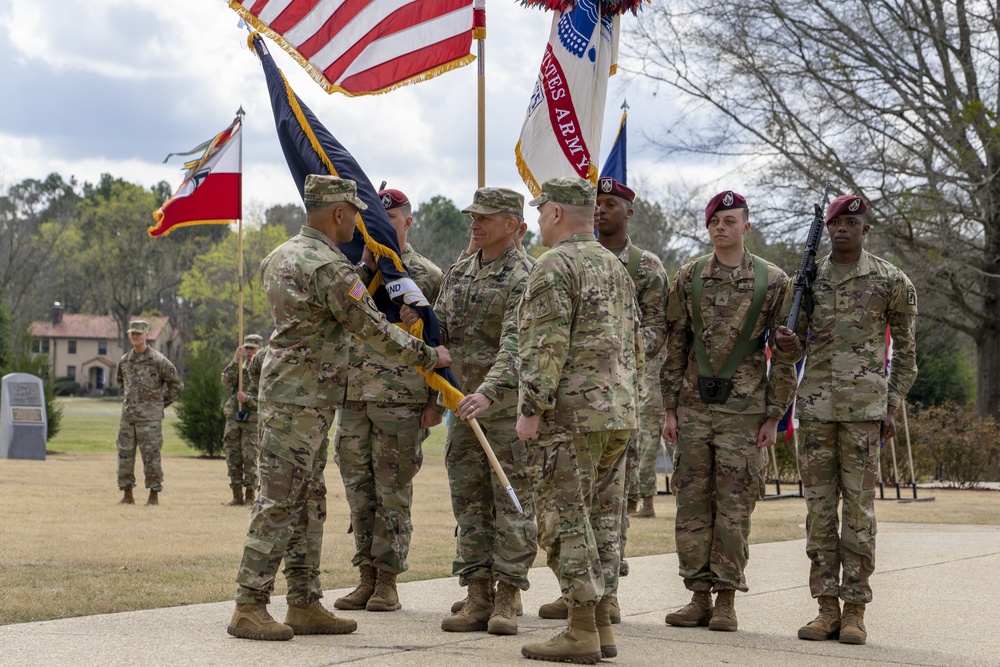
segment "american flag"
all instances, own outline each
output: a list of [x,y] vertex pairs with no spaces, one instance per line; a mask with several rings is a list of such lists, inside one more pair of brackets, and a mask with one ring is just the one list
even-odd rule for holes
[[257,30],[271,38],[296,59],[328,93],[339,92],[352,96],[386,92],[400,86],[424,80],[472,62],[475,58],[470,53],[474,26],[485,30],[484,0],[286,0],[231,0],[230,7]]

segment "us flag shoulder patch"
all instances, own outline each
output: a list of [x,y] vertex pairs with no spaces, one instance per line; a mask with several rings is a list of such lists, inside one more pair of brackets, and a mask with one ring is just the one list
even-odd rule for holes
[[356,279],[353,286],[348,293],[350,297],[355,300],[360,302],[366,291],[363,285],[360,281]]

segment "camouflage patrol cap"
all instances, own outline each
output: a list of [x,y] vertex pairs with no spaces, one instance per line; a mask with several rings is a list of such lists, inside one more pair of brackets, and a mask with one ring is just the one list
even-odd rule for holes
[[502,212],[517,216],[523,216],[524,197],[514,190],[503,188],[482,187],[475,192],[472,204],[463,209],[462,213],[475,213],[486,215]]
[[351,204],[362,211],[367,209],[367,205],[357,197],[357,190],[355,181],[327,175],[310,174],[305,179],[303,202],[326,203],[330,204],[343,201]]
[[127,332],[128,333],[148,333],[149,329],[149,325],[147,321],[143,320],[131,320]]
[[249,334],[244,337],[243,345],[246,347],[252,347],[257,348],[261,347],[263,342],[263,338],[259,335],[255,334]]
[[539,196],[530,201],[530,205],[538,207],[547,202],[563,204],[569,206],[595,206],[597,191],[595,185],[589,181],[578,177],[570,177],[568,178],[555,178],[545,181],[541,186],[541,192]]

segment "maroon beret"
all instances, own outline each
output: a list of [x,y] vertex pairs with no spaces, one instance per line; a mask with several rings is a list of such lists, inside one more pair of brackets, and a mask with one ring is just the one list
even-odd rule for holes
[[382,189],[378,194],[382,204],[387,211],[405,205],[409,203],[407,196],[399,190],[395,189]]
[[707,225],[713,214],[719,211],[734,209],[744,209],[748,208],[746,200],[743,196],[731,190],[727,190],[719,193],[712,198],[706,207],[705,212],[705,223]]
[[630,202],[634,202],[635,196],[634,191],[610,177],[601,177],[598,181],[597,195],[605,194],[612,195],[625,199]]
[[825,221],[827,223],[838,216],[843,215],[860,214],[868,211],[868,206],[862,198],[852,194],[847,194],[838,197],[831,202],[828,207],[826,212]]

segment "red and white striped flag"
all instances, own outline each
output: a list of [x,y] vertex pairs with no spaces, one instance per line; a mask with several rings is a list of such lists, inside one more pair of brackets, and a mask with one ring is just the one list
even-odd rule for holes
[[601,135],[608,81],[616,66],[620,17],[603,9],[597,0],[579,0],[570,11],[555,13],[549,38],[515,152],[519,172],[529,190],[536,196],[541,192],[539,184],[550,178],[579,176],[596,183],[598,175],[596,163],[599,159]]
[[328,93],[340,92],[350,96],[382,93],[407,84],[422,81],[472,62],[474,57],[470,52],[474,26],[474,6],[485,30],[484,0],[375,0],[231,0],[230,7],[252,26],[272,39],[297,60]]

